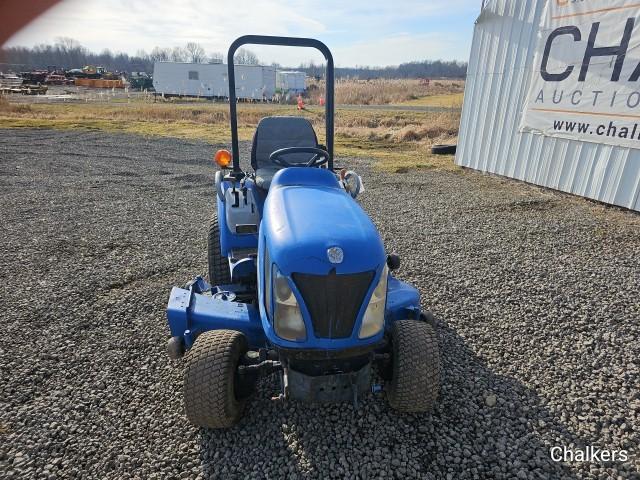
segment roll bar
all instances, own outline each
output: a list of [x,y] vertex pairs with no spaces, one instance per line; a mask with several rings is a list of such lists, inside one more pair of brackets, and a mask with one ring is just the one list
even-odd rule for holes
[[306,38],[253,35],[245,35],[236,39],[229,48],[227,57],[228,67],[229,98],[230,108],[230,121],[232,140],[233,169],[235,173],[240,173],[237,116],[237,103],[235,81],[234,57],[238,48],[246,44],[306,47],[315,48],[323,54],[327,64],[326,69],[326,92],[325,111],[326,145],[329,155],[328,168],[333,170],[334,130],[334,67],[332,54],[326,45],[318,40]]

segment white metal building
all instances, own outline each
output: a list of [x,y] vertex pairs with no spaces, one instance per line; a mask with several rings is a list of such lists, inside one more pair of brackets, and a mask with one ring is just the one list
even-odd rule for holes
[[[228,89],[227,64],[201,64],[170,62],[156,62],[154,65],[153,82],[156,92],[160,94],[186,96],[211,97],[228,98],[229,94]],[[268,66],[236,65],[235,69],[237,98],[258,100],[271,99],[275,92],[275,67]]]
[[303,93],[306,89],[306,73],[298,71],[276,71],[276,89],[283,92]]
[[[613,143],[611,138],[564,138],[555,132],[528,131],[523,126],[523,116],[531,103],[540,99],[531,95],[532,83],[539,82],[541,64],[537,55],[546,39],[553,61],[566,60],[562,48],[580,49],[581,60],[593,21],[583,9],[573,14],[569,8],[594,9],[612,0],[594,0],[589,4],[551,0],[548,12],[546,0],[488,0],[476,22],[468,70],[456,161],[458,165],[505,176],[640,211],[640,139],[637,148]],[[591,111],[574,111],[569,103],[567,107],[554,109],[532,108],[550,113],[552,126],[560,111],[573,121],[576,114],[584,114],[593,122],[587,133],[593,133],[596,122],[602,122],[607,127],[613,124],[609,118],[595,117],[604,113]],[[640,34],[640,14],[636,2],[629,0],[615,0],[621,14],[636,18],[634,35]],[[625,81],[640,59],[633,47],[637,45],[637,37],[632,37],[620,83]],[[569,73],[577,82],[582,62],[576,60],[571,67],[557,63],[548,70],[558,77]],[[620,45],[620,32],[612,26],[612,37],[603,37],[606,26],[603,22],[598,33],[597,47]],[[597,82],[609,81],[616,57],[591,61],[591,67],[609,69],[597,78]],[[546,37],[542,34],[551,30],[559,25],[576,25],[555,36]],[[611,18],[605,9],[599,9],[598,20],[613,22]],[[628,96],[629,107],[635,105],[635,96]],[[557,101],[555,90],[553,100],[551,107]],[[587,80],[597,77],[589,73]],[[576,94],[564,101],[580,97]],[[562,7],[565,13],[556,13]],[[619,29],[625,28],[622,20]]]

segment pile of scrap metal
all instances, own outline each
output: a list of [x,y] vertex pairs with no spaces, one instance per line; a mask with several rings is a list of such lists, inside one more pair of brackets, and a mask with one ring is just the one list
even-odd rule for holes
[[54,73],[50,73],[45,80],[45,84],[52,85],[69,85],[73,84],[73,81],[67,78],[64,74]]
[[131,88],[142,91],[153,91],[153,81],[152,76],[144,72],[131,72],[128,77],[129,83]]
[[23,80],[23,84],[32,86],[39,85],[69,85],[73,84],[73,79],[67,78],[65,70],[59,70],[54,67],[50,67],[46,70],[35,70],[27,72],[21,72],[20,75]]
[[20,93],[24,95],[42,95],[46,94],[48,90],[48,86],[44,85],[23,85],[21,88]]
[[23,84],[36,85],[40,84],[44,84],[49,73],[48,71],[44,70],[34,70],[27,72],[21,72],[20,75]]
[[12,93],[28,95],[34,95],[45,94],[48,89],[47,85],[33,84],[23,78],[11,73],[0,73],[0,94],[7,94]]
[[[127,84],[123,73],[107,71],[104,67],[88,65],[80,69],[65,70],[50,66],[46,69],[37,69],[22,72],[18,75],[11,73],[0,73],[0,93],[18,93],[34,95],[46,93],[49,85],[56,85],[60,86],[73,85],[94,88],[125,88]],[[137,72],[133,74],[137,87],[141,90],[153,88],[151,77],[144,72]]]
[[0,73],[0,88],[6,89],[9,88],[14,88],[22,86],[22,79],[16,75],[11,73]]
[[119,72],[114,73],[106,71],[105,67],[88,65],[84,67],[80,70],[76,69],[68,71],[67,74],[71,75],[74,79],[74,85],[79,86],[94,88],[124,88],[126,85],[125,81]]
[[123,88],[126,86],[123,79],[108,79],[80,78],[76,78],[74,82],[76,86],[80,86],[94,88]]

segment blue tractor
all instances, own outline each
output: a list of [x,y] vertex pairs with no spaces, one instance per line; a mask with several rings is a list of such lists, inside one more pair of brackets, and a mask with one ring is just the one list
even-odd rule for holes
[[[387,255],[377,229],[355,199],[362,184],[357,174],[334,168],[334,67],[331,53],[324,43],[311,39],[246,35],[235,40],[228,52],[228,71],[232,152],[221,150],[216,155],[216,161],[223,169],[216,172],[215,189],[217,208],[210,225],[208,240],[209,282],[198,276],[183,288],[172,288],[166,314],[172,336],[167,345],[171,358],[185,357],[184,398],[186,415],[194,425],[211,428],[229,428],[241,418],[245,404],[260,379],[268,375],[279,375],[280,390],[273,398],[307,401],[357,401],[367,391],[384,392],[391,406],[401,412],[426,412],[434,405],[439,391],[440,363],[437,338],[428,312],[421,312],[418,291],[390,274],[401,263],[396,255]],[[310,122],[302,116],[265,117],[258,123],[251,149],[251,173],[240,168],[233,55],[244,44],[316,47],[326,58],[326,146],[320,145]]]

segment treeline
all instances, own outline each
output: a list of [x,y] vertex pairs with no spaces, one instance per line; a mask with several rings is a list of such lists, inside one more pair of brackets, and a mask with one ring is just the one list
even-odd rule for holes
[[[355,66],[357,67],[336,67],[335,74],[337,78],[349,77],[353,78],[368,79],[383,78],[387,79],[408,78],[428,78],[433,77],[456,78],[466,78],[467,62],[434,60],[425,60],[423,61],[415,61],[401,64],[397,66],[379,67]],[[308,75],[318,77],[323,75],[324,69],[324,65],[316,65],[311,63],[302,65],[297,69],[305,71]]]
[[[102,66],[111,71],[126,72],[143,72],[152,73],[154,62],[159,61],[189,62],[198,63],[222,63],[224,54],[217,52],[207,53],[199,43],[189,42],[183,47],[178,46],[170,48],[155,47],[150,53],[140,49],[135,55],[118,52],[112,52],[106,49],[100,53],[91,52],[76,41],[69,38],[58,38],[54,44],[43,44],[32,47],[7,47],[0,50],[0,71],[5,70],[23,71],[34,69],[45,69],[49,67],[56,67],[62,69],[82,68],[87,65]],[[254,53],[245,49],[239,49],[235,57],[236,63],[247,64],[258,64],[258,58]]]
[[142,71],[151,72],[153,68],[153,62],[149,56],[141,52],[137,55],[129,55],[125,53],[115,53],[106,49],[101,53],[91,52],[74,40],[63,38],[57,40],[55,44],[43,44],[32,47],[6,47],[0,50],[0,70],[28,71],[34,69],[45,69],[49,67],[55,67],[63,69],[81,68],[86,65],[103,66],[112,71]]
[[[54,44],[43,44],[32,47],[7,47],[0,50],[0,70],[26,71],[33,69],[45,69],[49,67],[55,67],[64,69],[81,68],[86,65],[103,66],[111,71],[127,72],[142,71],[152,74],[154,61],[168,61],[202,63],[220,63],[227,59],[221,52],[207,52],[199,43],[191,42],[182,47],[162,48],[157,46],[149,52],[140,49],[135,55],[113,52],[107,49],[100,53],[91,52],[75,40],[68,38],[58,38]],[[336,68],[336,77],[354,77],[363,79],[384,78],[417,78],[432,77],[465,78],[467,63],[452,61],[426,60],[400,64],[396,66],[379,68],[371,67]],[[260,64],[259,58],[248,49],[239,49],[235,57],[235,64]],[[296,67],[286,67],[304,71],[311,76],[320,77],[324,76],[324,65],[316,65],[312,62]]]

